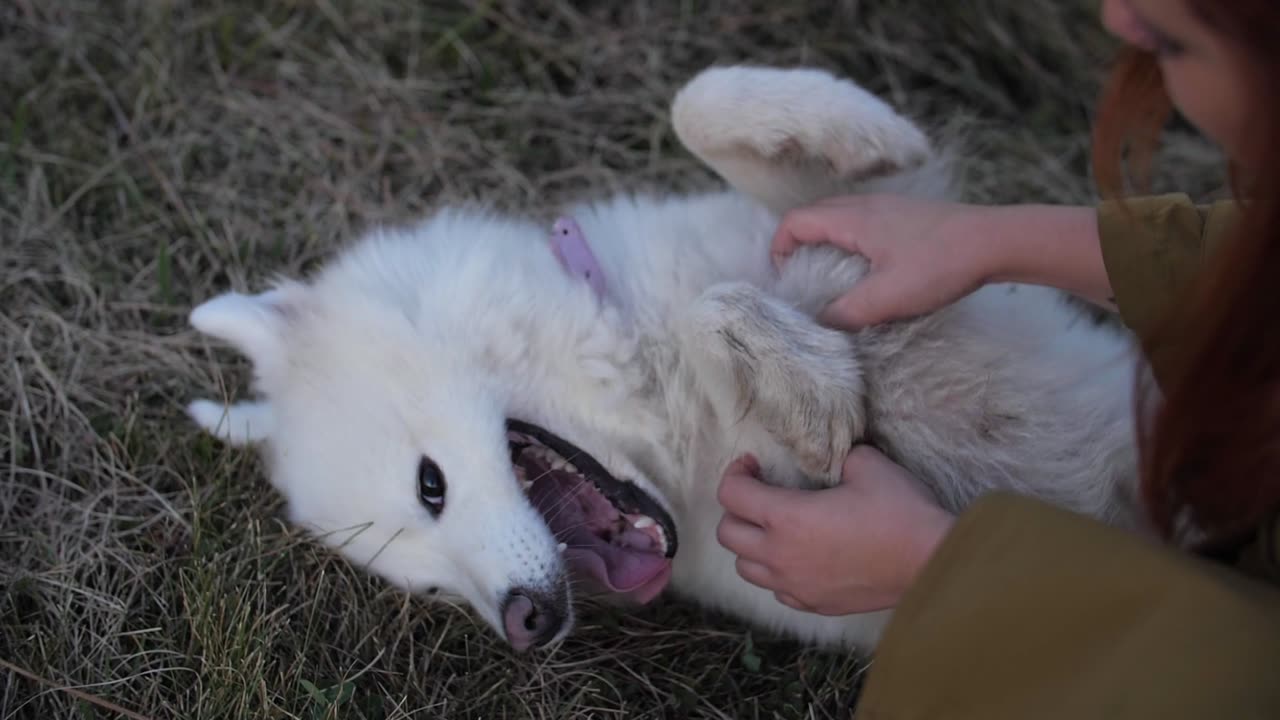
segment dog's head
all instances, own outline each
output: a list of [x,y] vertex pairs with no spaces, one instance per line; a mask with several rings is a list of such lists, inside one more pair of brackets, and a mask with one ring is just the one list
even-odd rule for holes
[[[199,331],[231,344],[252,361],[259,400],[231,405],[197,400],[188,411],[201,426],[232,444],[261,444],[272,484],[287,500],[289,517],[356,564],[405,589],[464,600],[516,649],[547,645],[564,637],[573,625],[571,581],[645,602],[667,583],[676,542],[674,523],[646,478],[623,461],[583,449],[585,419],[564,417],[565,427],[549,426],[565,403],[544,382],[533,356],[548,354],[520,329],[538,298],[520,296],[520,273],[491,277],[507,271],[473,252],[424,259],[422,247],[437,243],[475,242],[480,228],[442,222],[360,245],[310,283],[285,282],[260,295],[226,293],[195,308],[190,321]],[[554,263],[547,254],[528,261]],[[525,412],[545,419],[533,425]]]

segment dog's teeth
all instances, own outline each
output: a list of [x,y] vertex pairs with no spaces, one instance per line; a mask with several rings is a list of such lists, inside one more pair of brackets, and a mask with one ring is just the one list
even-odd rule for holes
[[551,462],[552,469],[558,471],[563,470],[567,467],[567,463],[564,459],[559,457],[555,457]]
[[633,527],[636,529],[643,529],[654,526],[656,523],[653,519],[647,516],[642,516],[633,521]]
[[567,544],[563,542],[560,542],[557,547],[558,552],[563,553],[567,550]]
[[566,462],[561,469],[565,471],[570,473],[579,474],[579,472],[575,465],[571,463]]

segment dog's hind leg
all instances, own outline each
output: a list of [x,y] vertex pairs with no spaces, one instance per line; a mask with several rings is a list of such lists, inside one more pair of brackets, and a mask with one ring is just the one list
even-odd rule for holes
[[678,91],[671,108],[674,130],[684,146],[738,190],[752,196],[777,213],[833,195],[881,189],[920,195],[946,195],[947,174],[924,132],[882,100],[856,84],[817,69],[785,69],[736,66],[706,69]]
[[685,348],[696,357],[699,381],[714,396],[730,400],[731,407],[719,407],[720,412],[752,417],[772,436],[792,453],[801,469],[810,479],[824,483],[836,483],[846,454],[865,429],[863,381],[852,336],[820,326],[808,316],[746,283],[726,283],[709,288],[700,298],[690,315]]

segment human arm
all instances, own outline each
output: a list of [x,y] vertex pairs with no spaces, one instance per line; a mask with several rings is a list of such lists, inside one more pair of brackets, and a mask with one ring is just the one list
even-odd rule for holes
[[[796,508],[817,507],[829,515],[840,498],[856,498],[858,506],[844,506],[847,534],[814,538],[808,550],[775,546],[794,542],[795,534],[773,536],[756,543],[779,557],[849,560],[832,547],[862,546],[864,559],[799,577],[827,577],[865,596],[906,585],[883,637],[856,717],[863,719],[1146,716],[1171,717],[1280,717],[1280,690],[1270,671],[1280,660],[1280,528],[1274,518],[1231,560],[1214,563],[1031,499],[998,494],[981,498],[949,527],[923,561],[911,553],[885,565],[882,557],[896,549],[930,547],[916,508],[902,507],[911,494],[897,469],[872,478],[869,464],[855,481],[864,492],[820,495],[831,503],[800,502],[800,496],[777,496],[773,512],[790,517],[792,526],[804,528],[812,517]],[[1182,195],[1103,205],[1097,210],[1101,256],[1115,291],[1120,315],[1147,347],[1158,377],[1161,346],[1150,335],[1212,250],[1226,238],[1236,209],[1229,202],[1199,207]],[[770,577],[759,582],[791,599],[798,592]],[[836,611],[809,588],[804,605]],[[731,497],[753,481],[746,477],[727,486]],[[883,529],[896,527],[917,539],[886,537]],[[880,517],[869,526],[855,522],[861,512]],[[900,519],[884,515],[897,505]],[[779,578],[797,575],[785,567]]]
[[[1028,498],[996,494],[980,500],[960,516],[902,599],[881,642],[857,715],[858,720],[895,720],[944,716],[952,718],[1059,717],[1263,718],[1280,716],[1280,690],[1272,671],[1280,660],[1280,518],[1273,516],[1234,549],[1212,561]],[[1182,194],[1104,203],[1097,209],[1101,254],[1114,289],[1120,316],[1141,341],[1158,382],[1170,345],[1155,334],[1209,256],[1229,237],[1239,210],[1230,201],[1198,206]]]
[[799,245],[826,243],[866,256],[871,269],[867,276],[823,311],[822,321],[832,326],[854,328],[930,312],[992,282],[1017,282],[1053,286],[1114,310],[1111,289],[1099,247],[1098,225],[1094,208],[1045,205],[986,206],[928,200],[892,195],[837,197],[789,212],[781,221],[773,238],[772,253],[779,264]]
[[1274,669],[1280,661],[1280,595],[1275,586],[1154,542],[1034,500],[1005,494],[983,498],[961,516],[898,607],[879,645],[855,719],[874,720],[944,717],[956,719],[1123,717],[1200,718],[1211,717],[1256,718],[1280,716],[1280,685],[1274,682]]
[[825,309],[819,319],[833,327],[856,328],[933,311],[991,282],[1018,282],[1056,287],[1118,312],[1124,322],[1140,339],[1158,376],[1168,340],[1155,337],[1162,317],[1180,298],[1208,255],[1227,239],[1240,214],[1233,200],[1197,204],[1182,192],[1099,203],[1097,208],[1041,205],[979,206],[886,195],[838,197],[787,213],[774,234],[772,251],[777,264],[802,244],[828,243],[868,257],[870,273]]
[[926,718],[1100,717],[1127,707],[1120,717],[1276,717],[1280,695],[1271,670],[1280,659],[1280,527],[1273,522],[1238,554],[1238,571],[1039,501],[1003,493],[984,496],[955,520],[939,509],[917,483],[873,449],[861,448],[850,455],[841,485],[816,492],[772,487],[753,479],[760,467],[748,460],[732,465],[720,492],[728,514],[718,535],[739,556],[738,569],[748,581],[773,590],[781,602],[797,609],[825,614],[863,612],[894,606],[894,615],[877,649],[856,719],[879,720]]
[[[855,207],[858,222],[836,223],[845,243],[860,234],[871,238],[886,237],[888,230],[869,231],[878,221],[900,232],[901,247],[914,248],[915,262],[944,273],[940,257],[980,275],[1032,282],[1053,277],[1095,297],[1111,293],[1112,277],[1122,299],[1121,317],[1134,320],[1138,336],[1158,352],[1152,340],[1161,310],[1173,304],[1209,249],[1221,242],[1230,225],[1232,205],[1196,206],[1183,194],[1104,204],[1081,220],[1075,208],[1019,207],[978,209],[888,197]],[[924,560],[918,552],[936,545],[937,512],[913,478],[871,448],[858,448],[848,456],[839,487],[815,492],[769,488],[740,463],[729,469],[722,480],[720,499],[727,511],[720,542],[739,555],[742,576],[772,589],[787,604],[827,614],[870,611],[893,605]],[[896,269],[894,256],[888,257],[881,275],[908,283],[914,274]],[[936,251],[948,237],[960,237],[961,254]],[[843,201],[817,208],[844,217],[853,205]],[[804,214],[790,222],[790,232],[809,233]],[[999,253],[982,247],[984,242],[1007,248]],[[770,522],[775,515],[791,517],[791,522]],[[916,270],[914,277],[929,276],[930,268]],[[1032,233],[1036,221],[1050,228]],[[1079,241],[1092,232],[1092,243]]]

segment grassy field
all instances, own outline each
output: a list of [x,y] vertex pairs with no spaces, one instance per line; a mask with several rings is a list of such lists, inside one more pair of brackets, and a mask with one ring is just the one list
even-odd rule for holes
[[[449,200],[472,199],[539,210],[571,195],[621,189],[706,187],[712,178],[676,144],[665,113],[674,88],[707,64],[732,61],[823,66],[856,78],[929,126],[963,139],[965,191],[973,200],[1090,202],[1086,134],[1107,44],[1096,26],[1094,3],[1041,0],[777,2],[363,1],[12,0],[0,4],[0,660],[0,718],[847,718],[864,660],[804,648],[686,605],[663,601],[637,614],[590,609],[579,634],[553,654],[516,657],[465,612],[403,596],[336,560],[284,525],[255,459],[209,442],[182,418],[182,406],[195,396],[243,391],[247,370],[239,359],[198,339],[184,323],[190,305],[228,287],[254,289],[273,273],[302,273],[370,223],[404,220]],[[1185,131],[1168,147],[1159,184],[1202,195],[1220,187],[1216,155]]]

